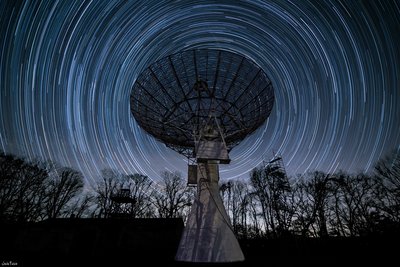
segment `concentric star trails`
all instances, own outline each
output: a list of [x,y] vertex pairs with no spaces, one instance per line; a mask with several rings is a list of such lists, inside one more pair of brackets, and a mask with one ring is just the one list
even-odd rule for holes
[[0,2],[0,104],[0,149],[7,153],[12,153],[32,159],[49,160],[81,170],[90,184],[96,182],[102,169],[111,168],[126,173],[140,172],[159,182],[160,172],[165,169],[186,172],[186,159],[145,133],[137,124],[130,112],[129,97],[135,80],[143,70],[156,60],[184,49],[205,48],[217,48],[244,55],[258,64],[273,82],[275,93],[275,105],[266,123],[231,152],[232,164],[222,167],[222,179],[248,178],[248,171],[277,153],[282,155],[289,175],[315,170],[333,172],[340,169],[351,172],[369,171],[377,160],[391,150],[400,148],[400,48],[400,2],[396,0],[366,1],[285,1],[112,1],[18,1],[6,0]]

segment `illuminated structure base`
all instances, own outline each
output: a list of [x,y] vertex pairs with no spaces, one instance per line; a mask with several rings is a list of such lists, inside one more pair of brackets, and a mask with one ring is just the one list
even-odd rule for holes
[[185,228],[183,232],[177,254],[175,259],[178,261],[197,262],[225,262],[244,261],[244,256],[232,229],[229,217],[226,212],[221,198],[219,192],[218,182],[219,178],[218,161],[208,161],[208,163],[199,163],[197,168],[198,188],[198,195],[192,206],[190,214]]

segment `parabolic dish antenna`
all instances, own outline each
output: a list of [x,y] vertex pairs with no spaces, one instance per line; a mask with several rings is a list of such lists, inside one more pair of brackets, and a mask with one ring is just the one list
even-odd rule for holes
[[208,262],[228,262],[244,260],[244,257],[221,199],[218,186],[219,176],[219,163],[226,164],[230,162],[229,151],[242,140],[263,124],[271,113],[274,101],[274,93],[271,81],[260,67],[246,57],[231,52],[213,49],[197,49],[181,51],[163,58],[147,67],[138,77],[132,88],[130,99],[131,111],[138,124],[147,132],[176,151],[194,160],[195,164],[189,165],[188,184],[197,184],[198,194],[194,202],[183,233],[176,257],[177,261]]
[[237,54],[225,51],[205,49],[182,51],[159,60],[147,68],[140,74],[135,83],[131,95],[131,111],[137,122],[143,129],[168,146],[181,153],[187,155],[195,148],[196,136],[201,135],[201,130],[211,123],[213,127],[218,128],[215,121],[209,118],[216,118],[228,149],[236,145],[265,122],[273,108],[274,96],[272,83],[262,69],[249,59]]

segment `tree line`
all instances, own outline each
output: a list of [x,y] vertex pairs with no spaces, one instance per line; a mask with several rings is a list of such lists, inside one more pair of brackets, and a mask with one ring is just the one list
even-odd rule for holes
[[221,185],[221,192],[228,212],[231,218],[234,230],[240,238],[277,238],[288,235],[293,235],[306,237],[351,236],[361,236],[386,233],[400,233],[400,153],[396,151],[377,162],[371,174],[351,174],[341,171],[332,174],[316,171],[293,177],[286,177],[283,170],[273,165],[268,165],[256,168],[251,171],[249,182],[239,181],[230,181]]
[[[76,218],[87,217],[106,218],[123,215],[132,218],[167,218],[186,217],[194,194],[194,188],[187,187],[182,176],[179,172],[165,172],[161,174],[162,180],[161,184],[156,184],[147,176],[139,174],[125,175],[109,169],[103,170],[94,189],[85,188],[84,177],[80,172],[68,167],[63,167],[53,163],[31,162],[17,156],[0,153],[0,222],[35,222],[47,219],[60,218]],[[113,200],[122,192],[128,192],[127,203],[120,203]],[[124,210],[121,215],[121,206]]]
[[[306,237],[359,236],[384,232],[399,231],[400,219],[400,154],[396,151],[377,162],[372,173],[351,174],[340,171],[332,174],[316,171],[288,178],[282,169],[269,165],[253,168],[247,181],[235,180],[220,183],[220,193],[232,222],[233,229],[239,238],[276,238],[288,235],[298,235]],[[126,175],[113,170],[103,170],[95,188],[91,190],[84,187],[84,178],[81,173],[73,169],[52,163],[31,162],[15,156],[0,153],[0,222],[34,222],[52,218],[83,217],[109,218],[123,214],[131,218],[187,218],[195,193],[195,188],[188,187],[180,172],[162,172],[162,183],[154,183],[149,177],[139,174]]]

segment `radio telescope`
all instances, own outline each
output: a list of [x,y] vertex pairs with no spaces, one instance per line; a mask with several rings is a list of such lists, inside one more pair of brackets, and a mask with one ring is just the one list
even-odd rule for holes
[[219,164],[230,164],[229,151],[247,136],[253,132],[265,122],[273,108],[274,96],[272,83],[262,69],[249,59],[236,53],[214,49],[197,49],[181,51],[163,58],[152,64],[141,73],[133,85],[130,98],[131,111],[138,124],[148,133],[189,159],[188,184],[197,185],[197,197],[194,201],[176,255],[176,261],[203,262],[222,262],[243,261],[244,257],[221,199],[218,186],[219,176]]

